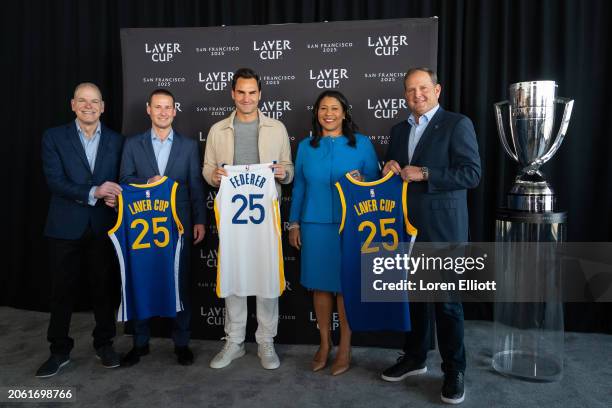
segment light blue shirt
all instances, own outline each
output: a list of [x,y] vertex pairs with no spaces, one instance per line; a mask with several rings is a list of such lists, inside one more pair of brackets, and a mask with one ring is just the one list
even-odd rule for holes
[[173,139],[173,130],[171,129],[168,137],[164,140],[162,140],[158,137],[153,129],[151,129],[151,137],[153,148],[157,163],[160,176],[163,176],[167,165],[172,145]]
[[422,135],[426,129],[431,119],[436,113],[440,106],[438,103],[436,106],[429,111],[425,113],[420,117],[419,124],[417,124],[414,114],[411,113],[407,121],[411,126],[410,134],[409,136],[408,151],[409,163],[411,162],[415,149],[419,142]]
[[[85,135],[84,131],[80,128],[78,120],[75,119],[76,126],[80,141],[84,149],[85,153],[91,171],[93,174],[100,139],[101,137],[101,126],[99,121],[93,135],[90,139]],[[90,206],[94,206],[98,200],[94,196],[94,192],[98,186],[93,186],[89,192],[88,199],[88,203]]]

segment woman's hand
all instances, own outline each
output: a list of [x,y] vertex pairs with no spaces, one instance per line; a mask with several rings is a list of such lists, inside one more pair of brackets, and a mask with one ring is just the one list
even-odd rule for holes
[[291,229],[288,236],[289,242],[290,245],[299,250],[300,250],[301,246],[301,236],[300,229],[299,227],[297,228]]

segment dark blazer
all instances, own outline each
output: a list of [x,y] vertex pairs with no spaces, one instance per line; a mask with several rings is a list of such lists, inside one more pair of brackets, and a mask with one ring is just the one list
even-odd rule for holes
[[193,233],[192,224],[206,224],[204,183],[203,182],[199,148],[197,141],[180,135],[175,131],[168,162],[164,174],[160,174],[155,156],[151,139],[151,132],[149,131],[133,136],[126,140],[121,161],[120,182],[125,184],[130,183],[144,184],[150,178],[156,175],[167,176],[179,183],[176,199],[178,216],[185,228],[185,234],[190,237]]
[[94,186],[98,186],[107,181],[117,182],[123,141],[124,137],[101,124],[101,133],[93,173],[90,168],[76,128],[76,123],[73,121],[65,125],[49,129],[44,134],[42,140],[42,157],[43,169],[51,195],[48,214],[44,233],[47,237],[62,239],[79,239],[90,224],[94,234],[105,234],[113,225],[116,219],[116,214],[112,209],[105,205],[103,200],[98,200],[95,206],[89,206],[88,201],[89,191]]
[[[429,168],[429,178],[427,182],[409,183],[407,200],[408,206],[408,216],[411,222],[418,230],[417,240],[424,242],[467,242],[469,228],[466,189],[474,188],[478,185],[481,173],[480,160],[475,132],[471,120],[463,115],[446,111],[440,107],[432,118],[415,149],[411,165]],[[391,128],[391,137],[384,161],[396,160],[402,168],[408,164],[408,141],[411,125],[405,120]]]

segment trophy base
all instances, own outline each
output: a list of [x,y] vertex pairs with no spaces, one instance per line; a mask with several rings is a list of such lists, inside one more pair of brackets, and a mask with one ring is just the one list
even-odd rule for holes
[[537,213],[554,211],[556,202],[554,191],[550,185],[539,171],[530,174],[526,172],[516,177],[515,183],[507,196],[507,206],[509,209]]

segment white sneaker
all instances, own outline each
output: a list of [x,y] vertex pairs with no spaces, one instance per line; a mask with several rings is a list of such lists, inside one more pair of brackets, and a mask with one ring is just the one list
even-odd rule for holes
[[278,356],[275,351],[273,342],[266,342],[264,343],[258,344],[258,356],[260,359],[261,364],[263,368],[271,370],[272,369],[277,369],[280,365],[280,361]]
[[209,365],[211,368],[218,369],[228,366],[233,360],[241,357],[245,355],[245,348],[244,343],[239,344],[226,340],[225,344],[221,350],[211,361]]

